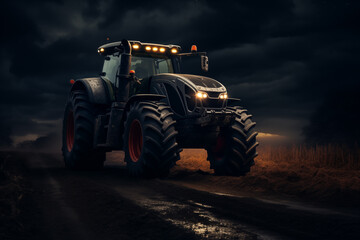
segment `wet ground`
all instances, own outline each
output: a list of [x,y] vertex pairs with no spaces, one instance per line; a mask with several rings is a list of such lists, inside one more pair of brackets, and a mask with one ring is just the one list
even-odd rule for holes
[[[121,162],[113,160],[107,161],[105,169],[99,172],[79,172],[69,171],[64,168],[61,156],[56,154],[24,153],[14,153],[17,160],[25,163],[24,177],[31,189],[26,195],[22,208],[22,217],[23,231],[17,236],[7,236],[11,239],[171,239],[360,239],[360,214],[358,208],[339,209],[335,207],[331,208],[274,198],[270,196],[255,196],[244,193],[230,194],[221,191],[219,186],[213,188],[210,186],[198,188],[190,185],[186,174],[177,173],[166,179],[135,179],[128,176],[125,167]],[[202,178],[212,178],[209,173]]]

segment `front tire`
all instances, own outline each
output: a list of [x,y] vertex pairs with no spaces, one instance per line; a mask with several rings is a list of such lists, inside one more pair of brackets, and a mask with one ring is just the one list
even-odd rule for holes
[[126,117],[123,139],[124,144],[125,158],[128,170],[130,175],[135,176],[160,177],[164,177],[168,175],[170,168],[174,166],[176,161],[179,160],[179,149],[176,140],[177,133],[175,129],[175,122],[173,119],[173,114],[168,106],[163,103],[157,102],[136,102],[131,105]]
[[258,144],[256,140],[257,133],[254,129],[256,123],[251,120],[252,115],[246,114],[247,110],[237,107],[233,108],[227,108],[234,112],[235,118],[230,126],[222,129],[213,145],[207,147],[208,159],[210,162],[210,167],[214,170],[216,175],[221,175],[242,176],[249,172],[252,165],[254,165],[254,158],[259,154],[255,151]]
[[62,150],[64,158],[65,166],[70,169],[80,170],[89,169],[100,169],[103,167],[106,155],[104,151],[97,150],[93,148],[94,129],[96,110],[94,106],[89,103],[87,94],[83,91],[75,91],[71,93],[65,108],[63,124]]

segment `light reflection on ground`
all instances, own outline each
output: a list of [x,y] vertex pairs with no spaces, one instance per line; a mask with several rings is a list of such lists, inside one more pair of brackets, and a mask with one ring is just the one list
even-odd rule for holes
[[[175,225],[189,230],[205,239],[240,239],[244,240],[257,239],[262,239],[257,235],[244,230],[245,227],[235,222],[223,218],[219,218],[209,211],[214,207],[190,200],[184,203],[166,200],[166,198],[160,195],[152,196],[151,198],[138,193],[131,193],[127,192],[125,196],[141,206],[154,211],[159,214],[160,217],[169,222]],[[117,189],[118,192],[123,193],[124,189]]]

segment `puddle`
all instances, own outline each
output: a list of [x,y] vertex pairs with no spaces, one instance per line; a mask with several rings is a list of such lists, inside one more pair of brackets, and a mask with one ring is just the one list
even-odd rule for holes
[[123,188],[115,188],[122,196],[131,200],[137,204],[150,210],[157,212],[161,218],[179,227],[192,231],[203,239],[239,239],[243,240],[264,239],[274,239],[274,237],[270,237],[264,234],[254,233],[256,231],[248,231],[250,228],[239,223],[215,216],[210,210],[215,207],[190,200],[183,203],[172,200],[169,201],[166,197],[159,195],[151,196],[144,193],[130,193]]

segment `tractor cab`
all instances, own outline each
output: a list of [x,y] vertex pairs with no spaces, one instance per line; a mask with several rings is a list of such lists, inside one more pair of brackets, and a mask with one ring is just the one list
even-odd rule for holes
[[[180,73],[180,65],[181,57],[184,56],[200,55],[202,62],[201,66],[204,71],[207,71],[208,67],[208,59],[205,52],[197,52],[195,44],[192,46],[191,53],[180,53],[181,47],[177,45],[167,45],[148,43],[142,43],[138,41],[129,41],[131,48],[131,56],[130,69],[134,71],[137,79],[142,80],[158,74],[167,73]],[[124,52],[121,46],[121,42],[115,42],[100,46],[98,49],[98,53],[103,56],[105,56],[105,59],[101,76],[113,83],[116,84],[116,79],[120,64],[128,64],[120,60]]]

